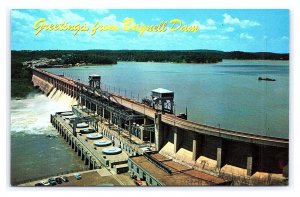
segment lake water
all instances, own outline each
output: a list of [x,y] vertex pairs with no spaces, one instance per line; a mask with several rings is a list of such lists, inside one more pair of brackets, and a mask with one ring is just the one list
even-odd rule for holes
[[55,175],[70,171],[79,171],[88,169],[76,154],[58,134],[50,122],[50,115],[58,111],[68,109],[68,102],[60,103],[56,100],[52,100],[41,94],[30,95],[27,99],[19,100],[12,100],[11,103],[11,178],[11,184],[14,185],[33,179]]
[[[212,64],[186,64],[164,63],[118,62],[118,64],[109,66],[103,66],[99,65],[67,68],[51,68],[45,69],[56,74],[63,74],[77,80],[87,83],[89,74],[97,74],[101,75],[101,87],[122,95],[139,100],[145,97],[149,97],[151,90],[158,88],[164,88],[174,91],[175,95],[175,106],[176,114],[184,112],[187,106],[189,120],[209,125],[250,133],[279,137],[288,138],[289,134],[289,61],[256,61],[224,60],[223,62]],[[275,78],[276,82],[268,81],[258,81],[258,77],[264,77]]]

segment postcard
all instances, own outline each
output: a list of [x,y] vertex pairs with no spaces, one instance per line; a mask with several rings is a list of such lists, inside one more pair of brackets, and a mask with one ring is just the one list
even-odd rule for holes
[[189,186],[197,187],[206,186],[289,186],[289,127],[290,13],[288,9],[10,9],[11,33],[11,91],[10,166],[10,186],[48,187],[87,186],[105,187]]

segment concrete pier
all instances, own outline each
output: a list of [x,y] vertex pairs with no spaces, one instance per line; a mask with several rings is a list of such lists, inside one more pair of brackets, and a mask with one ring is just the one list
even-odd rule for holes
[[161,119],[161,115],[160,113],[156,113],[155,116],[154,123],[155,121],[155,139],[156,149],[159,150],[162,148],[163,142],[163,132]]
[[88,156],[93,154],[94,153],[89,153],[89,151],[88,147],[87,147],[81,143],[79,139],[76,139],[73,135],[72,127],[68,125],[63,121],[65,120],[60,119],[59,116],[51,115],[51,122],[55,128],[59,129],[57,130],[65,140],[76,153],[77,151],[77,155],[84,161],[85,165],[88,165],[93,169],[99,168],[101,165],[101,161],[96,159],[95,158],[92,162],[91,156]]
[[193,133],[193,137],[192,146],[193,147],[192,151],[193,155],[192,156],[192,160],[195,161],[197,160],[198,154],[199,144],[198,135],[197,133]]

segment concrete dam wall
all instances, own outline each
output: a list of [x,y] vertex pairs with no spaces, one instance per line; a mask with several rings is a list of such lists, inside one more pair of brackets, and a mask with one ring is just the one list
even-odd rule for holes
[[33,75],[32,78],[32,80],[34,87],[38,88],[42,91],[48,96],[54,87],[53,84],[50,83],[46,81],[35,75]]
[[71,79],[61,76],[54,75],[38,69],[34,68],[32,80],[41,90],[50,96],[61,94],[59,98],[66,96],[64,99],[71,98],[80,101],[85,107],[101,116],[106,118],[113,122],[114,113],[118,115],[112,104],[118,108],[122,107],[127,109],[131,109],[136,115],[143,116],[145,122],[150,122],[154,124],[155,128],[154,136],[152,138],[159,153],[168,157],[173,158],[179,162],[200,170],[219,173],[224,171],[241,174],[244,176],[251,176],[257,172],[261,172],[281,174],[288,177],[288,159],[289,147],[288,139],[274,138],[267,136],[259,136],[240,132],[230,131],[218,128],[214,128],[174,117],[170,114],[162,114],[155,111],[129,99],[113,94],[109,95],[113,98],[111,105],[107,106],[101,101],[106,99],[106,95],[102,97],[98,95],[95,89],[90,89],[87,85],[79,83]]
[[271,146],[267,146],[250,143],[241,142],[207,135],[195,134],[194,132],[178,129],[180,128],[174,129],[172,126],[164,124],[164,130],[164,137],[165,135],[163,146],[160,152],[163,155],[174,158],[179,162],[188,164],[190,166],[198,169],[210,171],[218,171],[224,168],[232,167],[232,169],[236,167],[244,170],[243,174],[254,174],[255,172],[282,173],[284,168],[288,166],[288,152],[286,148]]

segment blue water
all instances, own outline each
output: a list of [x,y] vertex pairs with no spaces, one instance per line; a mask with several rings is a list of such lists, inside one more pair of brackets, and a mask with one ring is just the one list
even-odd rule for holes
[[[150,91],[160,87],[174,91],[175,95],[175,106],[176,114],[180,112],[185,112],[186,106],[188,110],[188,119],[197,122],[201,123],[244,132],[271,136],[288,138],[289,134],[289,61],[256,61],[224,60],[223,62],[214,64],[193,64],[157,63],[149,62],[145,63],[135,62],[120,62],[116,65],[106,66],[100,65],[65,68],[48,68],[47,70],[56,74],[62,74],[87,83],[89,74],[101,74],[102,88],[137,100],[145,97],[150,96]],[[264,81],[258,81],[257,77],[264,77],[275,78],[276,82]]]

